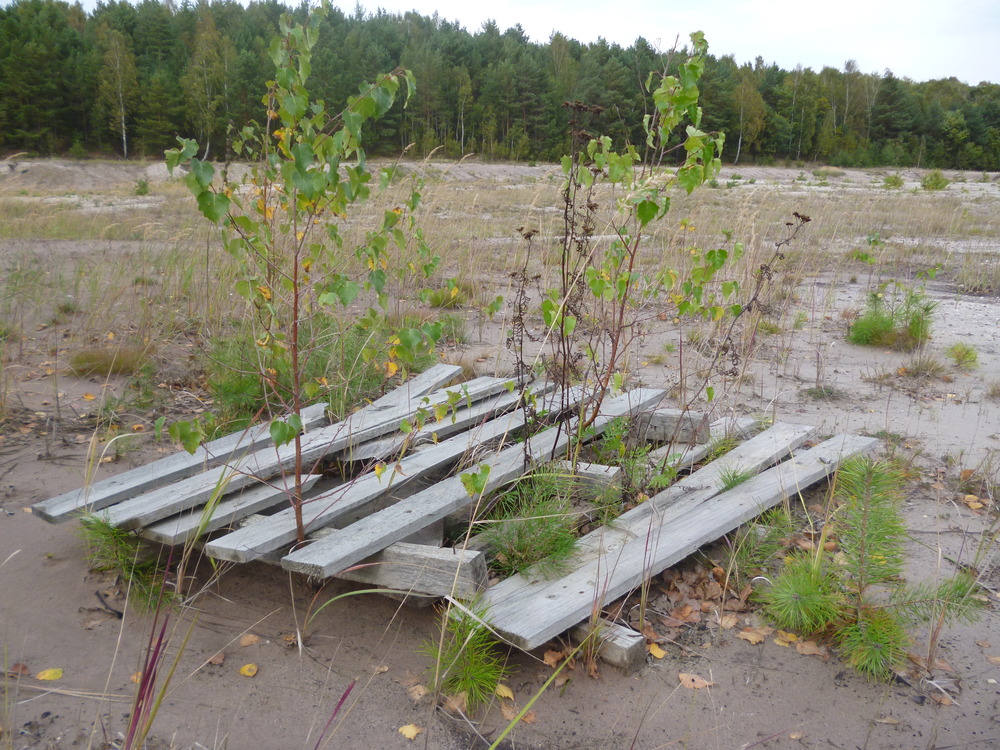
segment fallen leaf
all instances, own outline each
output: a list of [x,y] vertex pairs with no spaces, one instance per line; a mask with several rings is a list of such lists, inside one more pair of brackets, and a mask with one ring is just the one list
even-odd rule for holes
[[947,706],[955,704],[952,698],[946,694],[937,692],[935,692],[930,694],[930,698],[936,702],[941,705]]
[[989,640],[983,639],[974,641],[977,645],[984,649],[991,648],[991,644]]
[[243,665],[239,670],[239,672],[242,676],[249,677],[253,677],[257,674],[258,670],[258,665],[251,663]]
[[896,725],[900,724],[900,721],[892,717],[887,716],[885,717],[881,717],[874,719],[875,723],[890,725]]
[[648,646],[648,650],[651,655],[657,659],[662,659],[666,654],[665,650],[664,650],[656,643],[649,643]]
[[421,684],[417,684],[407,688],[407,694],[412,701],[416,703],[420,702],[429,692],[428,688]]
[[412,741],[421,733],[425,730],[424,729],[414,724],[409,724],[399,728],[398,731],[401,734],[407,739]]
[[747,641],[752,644],[756,645],[762,643],[766,637],[774,630],[769,627],[760,628],[754,627],[744,627],[736,637]]
[[528,710],[524,715],[521,720],[523,723],[530,724],[534,724],[537,720],[537,716],[534,710]]
[[796,650],[799,654],[806,655],[817,655],[826,658],[828,654],[826,648],[816,642],[811,640],[798,642],[796,645]]
[[50,681],[59,680],[63,675],[63,668],[50,668],[41,671],[36,675],[36,679]]
[[960,473],[960,479],[962,482],[966,482],[973,478],[975,474],[975,469],[963,469]]
[[571,682],[572,678],[568,674],[564,673],[556,677],[554,682],[554,686],[558,688]]
[[517,706],[511,703],[502,702],[500,708],[502,717],[506,721],[510,722],[515,719],[520,710]]
[[256,634],[249,633],[242,636],[239,641],[239,645],[242,647],[246,647],[257,644],[260,639]]
[[990,655],[991,656],[987,656],[987,660],[992,664],[996,665],[1000,665],[1000,656],[996,656]]
[[725,614],[718,618],[718,623],[722,629],[732,629],[738,624],[739,618],[733,614]]
[[374,670],[374,674],[381,674],[389,671],[389,666],[385,665],[378,665]]
[[777,637],[774,642],[778,645],[785,647],[787,647],[791,644],[799,641],[799,636],[794,633],[777,629]]
[[8,673],[14,676],[25,676],[30,675],[30,670],[25,664],[21,663],[15,663],[9,668]]
[[96,396],[93,394],[88,392],[83,394],[82,398],[86,401],[91,401],[96,400]]
[[803,732],[799,731],[796,731],[789,734],[789,738],[793,740],[800,740],[805,736]]
[[215,665],[220,665],[224,663],[225,657],[225,652],[219,651],[208,659],[208,663]]
[[132,432],[137,433],[144,432],[146,428],[144,424],[138,423],[140,424],[133,424],[131,427]]
[[139,684],[142,678],[142,671],[133,673],[130,677],[130,681],[134,684]]
[[692,689],[700,689],[712,686],[715,682],[710,682],[695,674],[689,673],[679,673],[678,676],[682,686]]
[[543,656],[543,662],[547,665],[554,669],[564,657],[564,653],[561,651],[547,650]]
[[510,687],[502,683],[498,683],[494,691],[496,696],[502,699],[508,699],[512,701],[514,700],[514,694]]
[[467,699],[465,690],[456,694],[445,696],[441,707],[448,712],[462,714],[466,713],[467,707]]

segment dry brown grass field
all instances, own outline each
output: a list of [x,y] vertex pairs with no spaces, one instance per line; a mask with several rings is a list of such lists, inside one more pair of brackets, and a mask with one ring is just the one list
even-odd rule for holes
[[[734,329],[739,373],[710,374],[722,324],[673,319],[653,301],[643,308],[621,373],[626,383],[668,388],[675,404],[730,415],[815,424],[825,436],[843,430],[877,435],[909,471],[905,513],[915,579],[972,566],[980,578],[984,608],[978,624],[951,628],[941,642],[943,690],[927,684],[870,684],[829,654],[808,656],[769,641],[754,646],[724,629],[693,625],[673,631],[666,652],[630,678],[604,666],[590,676],[582,666],[538,698],[532,713],[501,745],[512,748],[901,748],[990,747],[1000,744],[1000,571],[996,570],[997,488],[1000,465],[1000,175],[949,172],[945,190],[924,190],[918,170],[842,170],[810,166],[725,168],[710,186],[678,196],[642,250],[645,270],[686,269],[692,248],[718,247],[727,233],[745,246],[745,256],[719,277],[750,287],[796,212],[812,218],[775,267],[758,310]],[[38,501],[177,450],[154,427],[218,409],[205,381],[220,342],[245,335],[248,310],[234,290],[237,270],[182,184],[157,163],[44,160],[0,162],[0,662],[0,748],[114,747],[126,720],[151,617],[130,608],[120,620],[104,605],[115,581],[89,570],[75,522],[53,527],[24,511]],[[487,747],[507,722],[499,700],[471,718],[440,710],[410,689],[425,682],[428,658],[418,650],[437,628],[434,608],[409,608],[379,596],[353,596],[331,605],[314,621],[305,649],[287,648],[315,594],[312,583],[257,564],[208,573],[213,583],[185,615],[198,616],[147,746],[161,748],[430,747]],[[498,165],[469,161],[400,163],[397,179],[342,231],[348,248],[408,193],[414,176],[424,179],[418,223],[443,264],[438,276],[458,279],[464,304],[444,310],[421,302],[406,283],[389,281],[394,313],[429,320],[447,316],[450,331],[436,355],[478,374],[511,374],[514,358],[506,347],[514,269],[526,267],[532,279],[527,326],[543,339],[528,353],[540,363],[548,351],[538,307],[540,291],[556,282],[562,233],[561,173],[556,165]],[[848,327],[863,314],[870,295],[906,288],[934,303],[930,340],[915,353],[848,342]],[[520,707],[539,691],[551,673],[541,654],[514,653],[509,684]],[[699,691],[678,687],[677,673],[698,673],[715,684]],[[345,328],[373,301],[362,296],[340,314]],[[326,735],[323,728],[351,679],[357,684]],[[46,683],[31,676],[53,666],[63,669],[62,679]],[[717,396],[710,404],[697,394],[710,376]],[[390,265],[400,269],[415,260],[407,247]],[[411,723],[424,730],[413,742],[397,731]],[[237,671],[251,661],[261,669],[251,680]],[[363,271],[348,253],[343,272]],[[491,313],[486,308],[499,294],[507,301]],[[206,661],[220,650],[228,655],[221,665]],[[888,175],[902,177],[902,188],[889,188]],[[241,647],[246,632],[260,639]]]

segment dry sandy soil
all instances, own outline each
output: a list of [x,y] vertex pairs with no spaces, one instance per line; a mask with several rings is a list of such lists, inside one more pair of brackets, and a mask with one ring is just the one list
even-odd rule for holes
[[[760,646],[735,638],[735,631],[692,626],[676,631],[665,655],[629,677],[605,666],[592,677],[580,665],[560,687],[547,690],[533,706],[533,722],[518,726],[504,748],[983,748],[1000,746],[1000,574],[992,548],[978,562],[988,602],[978,623],[947,630],[939,653],[952,669],[933,672],[939,683],[959,687],[948,706],[933,698],[942,694],[926,682],[871,684],[836,659],[802,655],[767,638]],[[414,702],[407,689],[426,682],[427,659],[418,648],[437,631],[434,608],[409,608],[377,596],[348,597],[331,604],[312,623],[299,650],[294,635],[316,592],[307,582],[263,563],[229,569],[198,599],[196,616],[169,693],[159,711],[149,747],[162,748],[452,748],[485,747],[506,723],[496,705],[469,721],[435,709],[427,698]],[[31,674],[2,681],[0,748],[106,747],[125,729],[136,672],[150,635],[151,617],[129,611],[119,619],[114,581],[88,570],[76,522],[52,526],[29,514],[30,504],[82,485],[89,430],[87,394],[119,386],[52,371],[61,332],[45,330],[27,334],[21,346],[8,346],[9,414],[0,434],[0,658],[8,668],[22,663]],[[773,335],[759,350],[740,388],[727,389],[720,412],[760,413],[819,426],[824,435],[839,430],[895,433],[919,472],[904,507],[914,558],[910,574],[916,580],[952,571],[955,561],[969,562],[996,525],[992,509],[970,510],[955,492],[961,469],[995,472],[1000,439],[1000,403],[988,397],[989,383],[1000,376],[1000,306],[995,296],[964,296],[948,278],[929,283],[928,294],[939,303],[932,349],[940,355],[955,340],[974,343],[981,364],[973,371],[915,385],[892,376],[908,356],[852,346],[844,341],[844,312],[864,304],[865,281],[819,272],[797,291],[805,326],[793,335]],[[62,190],[73,197],[146,178],[153,184],[166,177],[159,166],[25,161],[0,176],[4,195]],[[868,201],[877,191],[860,171],[847,187],[796,184],[797,170],[742,169],[742,178],[780,186],[792,207],[797,194],[838,190],[850,200]],[[452,169],[449,177],[488,190],[545,175],[547,168],[470,165]],[[86,258],[128,249],[111,242],[0,241],[5,258],[22,251]],[[539,653],[512,653],[510,687],[522,707],[552,674]],[[1000,193],[994,183],[969,183],[961,194],[973,209],[1000,215]],[[170,449],[149,444],[101,467],[102,476],[127,469]],[[634,374],[645,384],[674,386],[672,363],[647,364]],[[486,343],[467,345],[473,357],[502,361],[497,329],[486,329]],[[191,390],[179,385],[172,388],[171,415],[191,412]],[[115,211],[145,210],[147,203],[124,193],[118,202],[94,201]],[[679,673],[697,673],[715,684],[699,691],[678,686]],[[804,390],[819,383],[844,393],[839,400],[815,400]],[[1000,252],[997,233],[976,239],[977,251]],[[32,676],[50,667],[63,669],[62,679],[47,683]],[[350,684],[354,686],[322,741],[324,727]],[[413,742],[397,731],[410,723],[424,730]],[[260,668],[255,678],[240,676],[240,667],[251,662]],[[350,590],[348,584],[331,583],[322,596]],[[184,634],[192,618],[175,614]],[[244,634],[260,636],[252,645],[239,645]],[[927,634],[917,633],[913,648],[918,652]],[[206,662],[221,650],[223,664]]]

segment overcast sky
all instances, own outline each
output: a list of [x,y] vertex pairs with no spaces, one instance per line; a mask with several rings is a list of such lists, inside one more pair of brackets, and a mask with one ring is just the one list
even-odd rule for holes
[[[412,10],[458,22],[473,34],[486,19],[494,19],[502,31],[519,23],[533,41],[546,42],[554,30],[581,41],[591,41],[600,36],[627,47],[640,35],[656,46],[668,50],[679,35],[683,43],[691,31],[704,30],[713,55],[733,54],[738,63],[753,61],[758,55],[789,70],[800,63],[817,71],[826,66],[842,69],[846,60],[855,59],[862,73],[891,69],[895,75],[919,81],[953,76],[973,85],[985,80],[1000,83],[1000,0],[836,0],[828,3],[815,0],[594,0],[499,0],[495,2],[460,0],[361,0],[360,4],[371,13],[380,7],[393,14]],[[355,0],[333,0],[348,15],[355,9]]]

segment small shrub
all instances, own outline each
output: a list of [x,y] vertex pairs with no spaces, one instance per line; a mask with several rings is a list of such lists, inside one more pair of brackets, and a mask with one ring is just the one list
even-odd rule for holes
[[441,338],[445,341],[455,344],[461,344],[467,342],[466,325],[466,319],[460,315],[456,314],[445,314],[440,317],[439,321],[441,325]]
[[975,369],[978,365],[978,352],[972,345],[962,342],[957,342],[946,350],[946,353],[952,360],[957,367],[964,371]]
[[445,619],[442,636],[423,645],[420,651],[433,660],[433,666],[428,669],[435,691],[449,696],[463,693],[470,713],[490,701],[500,683],[509,672],[499,644],[485,625],[486,613],[473,607],[469,612],[451,610],[442,615]]
[[832,177],[836,178],[845,176],[846,173],[842,170],[835,167],[825,166],[813,170],[812,173],[815,177],[825,180]]
[[902,188],[904,184],[903,178],[898,174],[888,174],[883,178],[882,187],[892,190]]
[[950,184],[948,180],[939,169],[933,169],[922,177],[920,182],[921,186],[924,190],[932,191],[943,190]]
[[554,576],[565,570],[576,541],[574,516],[570,512],[570,494],[573,484],[572,477],[550,472],[537,472],[519,482],[499,499],[494,521],[489,522],[483,537],[495,555],[490,567],[504,577],[531,570],[545,577]]
[[140,196],[145,196],[149,194],[150,190],[148,182],[144,179],[140,179],[136,185],[135,191],[135,195]]
[[95,571],[117,573],[123,589],[131,601],[146,609],[153,609],[162,601],[169,600],[170,596],[163,586],[164,574],[157,560],[142,546],[141,539],[133,533],[116,527],[98,515],[90,515],[81,519],[81,536],[84,542],[90,568]]
[[869,296],[866,309],[849,328],[848,339],[851,343],[869,346],[878,346],[906,351],[912,350],[924,344],[930,337],[932,318],[936,303],[927,299],[921,290],[910,289],[887,291],[888,287],[884,285]]

